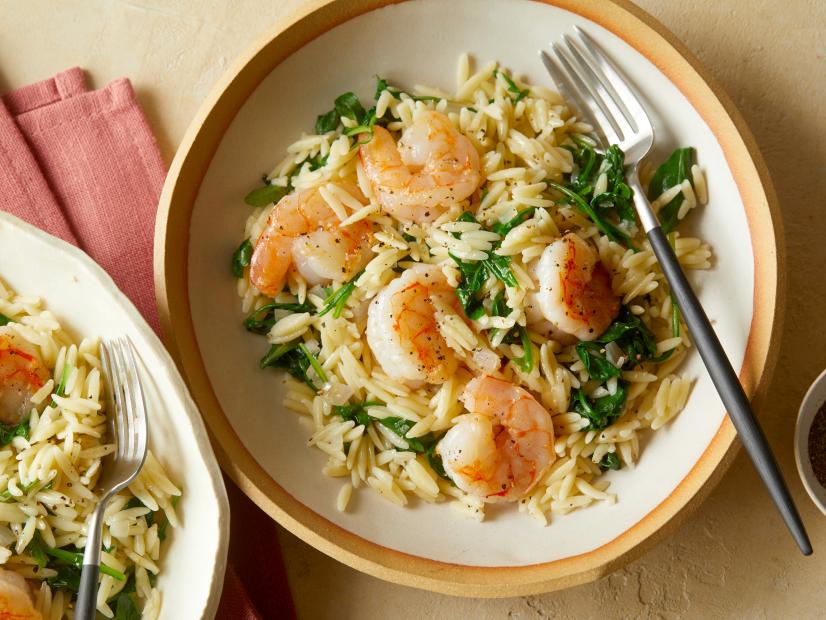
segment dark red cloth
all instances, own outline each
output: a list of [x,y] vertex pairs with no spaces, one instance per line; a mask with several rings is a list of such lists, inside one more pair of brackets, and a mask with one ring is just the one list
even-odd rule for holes
[[[82,69],[74,68],[48,79],[16,90],[3,96],[0,102],[0,208],[83,249],[106,270],[154,328],[158,329],[152,270],[153,234],[156,208],[166,171],[154,138],[127,79],[116,80],[102,90],[88,91]],[[228,567],[218,617],[224,620],[252,620],[295,617],[294,609],[280,553],[275,523],[227,480],[226,484],[231,506],[231,535]]]

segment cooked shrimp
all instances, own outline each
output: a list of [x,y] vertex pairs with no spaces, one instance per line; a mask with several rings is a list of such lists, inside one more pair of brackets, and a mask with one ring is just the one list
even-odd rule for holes
[[388,130],[375,126],[372,139],[360,147],[360,155],[365,173],[382,208],[391,215],[401,220],[422,223],[433,221],[449,206],[467,198],[476,190],[480,180],[479,156],[470,140],[456,130],[445,115],[433,111],[423,113],[405,130],[397,145]]
[[43,617],[35,608],[31,591],[25,579],[16,573],[0,568],[0,620],[39,620]]
[[18,425],[34,406],[30,398],[48,381],[49,373],[35,348],[9,326],[0,327],[0,422],[10,425]]
[[491,501],[516,501],[526,496],[547,471],[555,459],[553,426],[550,414],[528,391],[507,381],[488,376],[476,377],[468,383],[462,397],[465,406],[470,413],[461,417],[438,444],[437,451],[442,457],[445,471],[459,488],[470,494]]
[[620,310],[620,298],[613,293],[609,274],[590,245],[574,233],[569,233],[550,244],[544,251],[533,271],[539,285],[538,292],[527,301],[528,314],[537,319],[536,306],[541,311],[541,315],[558,331],[581,340],[589,341],[598,338],[610,325]]
[[420,264],[405,270],[401,276],[391,282],[378,294],[369,307],[366,334],[371,351],[387,375],[398,380],[414,382],[442,383],[448,380],[457,369],[458,359],[439,331],[435,317],[435,308],[432,300],[436,297],[460,311],[454,289],[450,287],[441,269],[433,265]]
[[[264,230],[255,243],[250,269],[250,281],[261,293],[274,297],[283,287],[289,269],[292,265],[312,285],[347,280],[364,266],[371,256],[372,224],[364,219],[342,228],[339,218],[316,188],[286,195],[274,207]],[[351,184],[340,184],[347,192],[363,201],[363,197],[357,188]]]

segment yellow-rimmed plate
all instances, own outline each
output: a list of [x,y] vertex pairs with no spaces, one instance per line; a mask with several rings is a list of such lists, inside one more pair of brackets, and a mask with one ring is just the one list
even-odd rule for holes
[[321,476],[324,456],[305,447],[306,437],[296,418],[281,407],[280,383],[257,369],[261,340],[245,333],[228,261],[249,214],[241,198],[340,92],[352,90],[369,100],[377,73],[402,86],[424,83],[452,90],[457,55],[467,51],[480,62],[494,59],[532,81],[551,86],[536,51],[580,24],[621,64],[645,97],[657,130],[657,159],[678,145],[694,145],[707,176],[711,201],[693,216],[688,232],[712,243],[715,255],[713,270],[695,279],[703,302],[748,392],[758,398],[774,362],[773,336],[780,314],[779,253],[775,233],[776,217],[771,187],[753,143],[727,98],[711,87],[688,53],[657,23],[631,4],[603,1],[457,0],[449,3],[421,0],[396,3],[358,0],[318,5],[280,23],[231,70],[200,111],[174,161],[161,201],[156,238],[156,283],[168,339],[205,418],[223,467],[252,499],[287,528],[314,546],[357,568],[392,581],[455,594],[501,596],[540,592],[592,580],[630,560],[676,525],[681,514],[707,492],[729,463],[735,433],[697,356],[690,357],[682,369],[696,379],[686,410],[665,429],[649,437],[637,467],[609,474],[620,501],[615,505],[598,505],[555,520],[545,529],[511,509],[499,509],[483,524],[462,520],[442,505],[419,505],[402,510],[370,494],[361,494],[345,515],[335,511],[335,496],[340,483]]

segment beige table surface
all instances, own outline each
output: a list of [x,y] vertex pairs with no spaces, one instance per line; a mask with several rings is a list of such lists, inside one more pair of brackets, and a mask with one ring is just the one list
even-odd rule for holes
[[[746,458],[741,455],[712,495],[675,535],[638,561],[599,582],[548,595],[490,601],[452,598],[389,584],[349,569],[282,531],[284,554],[298,611],[302,618],[394,618],[707,617],[826,617],[826,520],[808,500],[796,475],[791,447],[796,408],[810,381],[826,366],[826,222],[826,2],[819,0],[669,0],[638,0],[639,4],[668,26],[699,58],[733,98],[749,124],[768,163],[782,207],[788,254],[789,301],[782,347],[769,406],[761,417],[819,553],[807,560],[798,555]],[[232,60],[279,16],[296,7],[302,0],[177,0],[0,0],[0,92],[43,78],[75,64],[86,69],[95,88],[123,75],[131,78],[168,162],[201,100]]]

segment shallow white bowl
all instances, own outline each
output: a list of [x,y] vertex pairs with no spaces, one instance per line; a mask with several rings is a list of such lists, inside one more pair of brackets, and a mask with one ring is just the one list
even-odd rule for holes
[[815,475],[811,464],[808,443],[811,426],[815,416],[820,408],[826,401],[826,369],[814,381],[809,388],[801,404],[797,418],[795,434],[795,458],[799,474],[806,489],[813,502],[826,515],[826,489],[818,480]]
[[675,516],[719,478],[735,433],[697,355],[691,355],[681,370],[696,379],[686,410],[664,429],[648,436],[637,467],[607,474],[620,501],[615,505],[600,504],[555,520],[545,529],[510,506],[496,506],[483,524],[466,521],[444,505],[414,504],[403,510],[370,493],[359,492],[344,515],[335,510],[335,496],[342,482],[322,476],[323,453],[305,448],[307,436],[295,415],[281,407],[282,385],[274,373],[257,368],[267,343],[245,331],[228,261],[241,236],[249,211],[241,199],[282,156],[284,149],[341,93],[352,89],[366,101],[371,100],[376,73],[407,89],[419,82],[453,90],[457,55],[468,51],[479,63],[494,59],[533,82],[551,86],[537,51],[578,24],[598,39],[644,93],[657,133],[655,160],[660,161],[677,145],[693,145],[708,178],[710,205],[693,213],[684,231],[709,241],[715,250],[714,270],[692,274],[702,301],[748,393],[753,396],[774,356],[772,337],[778,299],[777,267],[779,259],[761,161],[716,94],[665,31],[634,6],[606,1],[426,0],[391,3],[381,0],[340,0],[283,20],[230,71],[195,119],[174,161],[162,196],[156,233],[156,274],[163,319],[186,377],[213,434],[221,464],[247,494],[287,528],[325,552],[374,575],[409,585],[474,596],[504,596],[557,588],[594,579],[635,556],[676,523]]
[[213,618],[220,597],[227,553],[229,509],[222,477],[200,416],[175,365],[155,334],[107,274],[82,251],[11,216],[0,212],[0,278],[18,293],[40,297],[65,328],[75,335],[108,338],[127,335],[135,345],[142,363],[150,439],[149,446],[171,477],[184,491],[177,509],[183,525],[172,530],[164,545],[160,574],[157,585],[163,596],[161,618],[173,620]]

